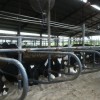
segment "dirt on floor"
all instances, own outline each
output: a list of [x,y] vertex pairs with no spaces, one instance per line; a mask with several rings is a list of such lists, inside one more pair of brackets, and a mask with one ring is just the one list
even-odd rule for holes
[[[100,100],[100,72],[95,72],[97,73],[94,73],[82,75],[77,79],[73,81],[69,82],[58,83],[54,84],[45,85],[41,85],[29,87],[29,91],[27,96],[25,100]],[[1,99],[0,100],[17,100],[19,95],[22,93],[17,89],[16,90],[17,86],[10,85],[10,90],[7,96],[1,97],[0,97]]]

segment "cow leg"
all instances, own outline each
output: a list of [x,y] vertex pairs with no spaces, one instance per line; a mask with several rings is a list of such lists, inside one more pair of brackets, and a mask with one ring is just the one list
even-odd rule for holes
[[3,88],[3,83],[0,75],[0,96],[2,96]]
[[3,84],[2,77],[2,73],[0,71],[0,96],[2,96],[3,88],[4,82]]
[[28,77],[29,81],[29,85],[32,86],[33,85],[37,85],[37,82],[32,81],[34,80],[38,80],[40,75],[39,74],[38,66],[37,65],[29,64],[25,64],[24,63],[25,67]]
[[5,95],[9,94],[8,93],[8,89],[4,83],[3,81],[5,81],[1,79],[3,79],[3,77],[0,73],[0,96]]
[[8,89],[5,84],[3,85],[3,89],[2,93],[3,95],[7,95],[8,93]]

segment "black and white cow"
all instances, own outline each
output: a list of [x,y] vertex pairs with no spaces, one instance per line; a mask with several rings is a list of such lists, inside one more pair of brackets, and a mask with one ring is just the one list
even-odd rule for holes
[[[6,79],[11,82],[17,82],[18,80],[17,79],[18,71],[17,67],[13,64],[4,62],[0,62],[0,91],[1,95],[6,95],[7,94],[8,88],[6,87],[4,79]],[[12,53],[13,54],[9,53],[0,53],[1,58],[2,57],[6,57],[13,58],[17,59],[19,57],[16,57],[16,54]],[[11,45],[9,45],[9,44],[5,42],[5,43],[2,44],[0,48],[3,49],[11,48]],[[16,46],[13,47],[12,45],[12,49],[13,48]]]
[[[38,80],[41,75],[46,76],[44,77],[48,77],[48,61],[47,63],[48,59],[47,61],[48,56],[46,55],[47,56],[42,59],[40,56],[40,58],[38,57],[36,58],[32,57],[32,54],[28,55],[26,51],[25,53],[21,54],[23,55],[23,59],[22,64],[23,64],[25,68],[29,79],[33,79]],[[18,74],[19,72],[17,67],[14,65],[9,63],[5,63],[7,64],[3,67],[2,68],[0,67],[2,71],[6,72],[5,73],[4,75],[7,80],[11,82],[18,82],[18,78],[17,80]],[[58,76],[58,74],[60,71],[60,64],[58,60],[56,59],[51,59],[51,70],[53,70],[53,72],[51,72],[51,76],[53,79]],[[9,44],[5,42],[5,43],[2,44],[2,48],[7,49],[17,48],[18,47],[14,44]],[[18,53],[16,53],[10,52],[12,53],[4,53],[6,57],[11,58],[18,59]],[[32,84],[29,82],[29,85],[37,84],[33,82]],[[28,60],[27,58],[28,56]]]
[[[71,56],[66,55],[66,56],[62,58],[62,65],[64,69],[64,66],[67,70],[69,66],[70,73],[74,73],[72,74],[77,73],[77,69],[76,69],[78,66],[78,64],[75,58]],[[71,50],[71,53],[74,53],[80,60],[83,66],[83,68],[84,68],[88,67],[84,64],[83,60],[84,62],[83,57],[83,53],[78,51],[77,51],[72,52]],[[74,44],[73,47],[83,46],[82,45],[82,44]],[[65,45],[64,47],[66,47]]]
[[[50,62],[51,70],[50,74],[51,72],[50,77],[53,79],[55,79],[55,77],[61,77],[61,72],[60,74],[61,68],[61,63],[60,63],[58,58],[56,57],[52,58],[51,58]],[[49,63],[48,58],[45,63],[46,71],[49,71],[48,70]],[[45,75],[46,76],[48,76],[48,72],[46,72]]]
[[[24,62],[25,60],[24,64],[27,71],[27,72],[29,79],[33,79],[32,78],[36,80],[39,80],[39,77],[42,76],[46,77],[47,79],[48,75],[48,65],[49,67],[48,59],[48,55],[46,54],[38,54],[34,55],[36,54],[31,54],[31,55],[31,59],[30,58],[28,55],[30,55],[30,54],[26,53],[27,54],[23,54]],[[51,71],[50,72],[51,74],[50,75],[51,79],[56,79],[54,78],[60,76],[60,64],[57,58],[52,57],[50,61],[50,65]],[[35,84],[35,82],[32,83]],[[29,59],[31,60],[29,60],[27,59]]]
[[5,95],[7,95],[8,89],[5,84],[5,78],[2,72],[0,70],[0,96]]

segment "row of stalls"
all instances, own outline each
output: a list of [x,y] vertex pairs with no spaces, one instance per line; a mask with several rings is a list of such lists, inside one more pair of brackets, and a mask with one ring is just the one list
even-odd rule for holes
[[[100,70],[99,64],[100,58],[100,51],[99,53],[100,48],[99,46],[95,46],[90,44],[86,45],[85,42],[85,35],[90,34],[97,33],[99,32],[95,30],[90,28],[86,28],[85,23],[81,26],[77,26],[68,24],[61,23],[53,21],[50,21],[50,10],[54,5],[54,1],[56,0],[51,0],[51,8],[50,5],[50,0],[48,0],[49,2],[47,3],[46,0],[43,1],[45,2],[39,2],[42,4],[41,7],[46,4],[48,4],[47,8],[41,8],[37,7],[39,6],[35,7],[34,2],[36,3],[36,0],[29,0],[32,4],[33,9],[39,12],[43,9],[44,10],[45,9],[47,13],[47,20],[46,20],[44,11],[42,14],[45,17],[42,19],[36,18],[23,15],[19,14],[12,13],[4,11],[0,11],[0,19],[9,21],[13,21],[17,23],[18,23],[19,27],[17,32],[17,36],[13,35],[14,36],[10,35],[3,36],[3,33],[0,37],[2,44],[1,42],[1,47],[0,51],[1,55],[2,53],[6,55],[8,53],[13,54],[17,53],[18,55],[18,59],[14,59],[12,56],[11,58],[4,56],[6,57],[0,57],[0,62],[5,62],[13,64],[18,68],[18,73],[17,77],[18,81],[18,89],[23,91],[22,92],[18,99],[19,100],[24,100],[26,96],[28,91],[28,87],[29,83],[44,84],[49,84],[63,82],[67,81],[71,81],[79,77],[80,74],[84,74],[89,73],[96,72]],[[47,36],[49,37],[42,37],[42,35],[40,32],[40,37],[28,36],[22,36],[20,35],[21,29],[20,25],[21,23],[25,23],[25,25],[29,24],[33,24],[40,27],[41,26],[46,28]],[[35,79],[34,77],[30,78],[27,71],[24,66],[23,61],[24,63],[28,62],[28,64],[31,63],[29,67],[36,66],[37,69],[39,65],[40,64],[43,68],[43,64],[48,60],[46,67],[47,74],[46,79],[44,78],[43,80],[44,74],[40,75],[43,78]],[[62,33],[64,34],[68,32],[70,34],[66,37],[69,37],[68,40],[66,39],[64,44],[63,42],[61,46],[59,46],[59,40],[60,42],[59,36],[55,36],[54,34],[52,39],[51,36],[52,30],[55,30],[58,29],[57,31],[60,35]],[[81,44],[77,43],[78,41],[75,39],[72,39],[71,33],[75,32],[82,33],[81,40],[80,38]],[[13,44],[17,44],[17,48],[2,48],[3,43]],[[51,74],[58,74],[60,73],[61,74],[54,78],[52,78]],[[12,74],[2,71],[4,70],[0,70],[4,74],[8,74],[6,75]],[[33,70],[32,75],[39,73],[37,72],[35,73]],[[71,43],[75,40],[77,41],[73,43]],[[53,41],[53,47],[51,44]],[[44,63],[41,63],[42,59]],[[26,44],[28,44],[29,42],[30,46]],[[64,32],[60,31],[64,30]],[[72,44],[76,43],[75,44],[75,45]]]
[[[48,41],[47,36],[43,38],[38,37],[40,36],[37,37],[33,36],[29,36],[34,38],[30,39],[31,38],[27,39],[23,39],[22,42],[22,47],[25,48],[25,47],[28,48],[29,47],[30,48],[43,47],[47,47],[48,45]],[[51,47],[55,47],[59,46],[62,47],[66,45],[70,45],[73,46],[75,44],[82,44],[83,42],[82,37],[81,39],[79,38],[73,38],[75,39],[71,38],[71,39],[67,37],[60,37],[58,38],[55,37],[51,38]],[[93,46],[99,46],[100,44],[100,42],[99,38],[95,39],[94,40],[91,36],[91,40],[88,36],[88,38],[85,38],[85,44],[87,44]],[[2,43],[6,42],[10,44],[16,44],[17,46],[17,40],[15,39],[3,39],[1,35],[1,37],[0,44],[4,44]]]
[[[96,72],[100,70],[99,66],[100,54],[99,49],[100,49],[98,45],[97,47],[95,46],[87,45],[87,46],[80,44],[76,44],[74,47],[70,46],[70,43],[64,47],[49,47],[51,48],[41,46],[41,47],[36,48],[32,47],[31,48],[27,47],[27,48],[22,46],[22,42],[26,40],[30,40],[34,38],[33,37],[15,36],[1,36],[2,40],[3,38],[13,39],[17,41],[17,47],[19,48],[10,48],[2,49],[1,47],[0,51],[1,55],[3,53],[7,54],[12,53],[12,54],[16,53],[18,54],[18,58],[17,60],[13,59],[13,55],[12,58],[4,58],[0,57],[1,62],[6,62],[15,64],[18,67],[19,71],[18,77],[19,76],[23,78],[18,78],[19,88],[20,89],[22,88],[21,85],[22,84],[21,81],[23,81],[23,91],[21,98],[21,100],[23,100],[27,93],[28,89],[28,82],[30,81],[31,83],[34,82],[37,84],[45,84],[56,83],[60,82],[71,81],[77,78],[81,74]],[[49,59],[48,60],[47,68],[48,70],[48,78],[43,80],[43,79],[41,80],[40,78],[38,79],[27,78],[27,76],[26,72],[24,68],[26,68],[22,65],[24,61],[25,62],[31,63],[30,67],[31,66],[35,64],[34,62],[40,63],[43,60]],[[56,63],[55,60],[56,58],[59,62],[60,61],[62,62],[57,64],[59,65],[56,65],[57,68],[59,68],[59,70],[57,69],[53,69],[51,68],[56,66],[54,66],[52,64],[52,61],[54,61],[53,63]],[[60,72],[61,76],[59,77],[57,76],[56,78],[52,79],[51,76],[52,72],[54,74],[59,74]],[[3,42],[6,43],[8,42]],[[5,73],[7,74],[6,71]],[[9,67],[10,69],[10,66]],[[21,73],[21,76],[20,75]],[[43,78],[43,75],[42,76]]]

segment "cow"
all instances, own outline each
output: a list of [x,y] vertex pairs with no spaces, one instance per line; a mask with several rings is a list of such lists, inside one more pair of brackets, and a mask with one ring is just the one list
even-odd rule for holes
[[[68,62],[68,56],[66,56],[63,58],[52,56],[51,57],[51,61],[50,59],[51,65],[51,71],[48,71],[48,66],[49,66],[48,59],[48,54],[38,54],[40,53],[33,54],[26,51],[27,52],[22,53],[22,64],[23,64],[25,68],[29,79],[39,80],[39,79],[41,75],[47,78],[48,78],[48,74],[49,76],[48,72],[50,73],[50,75],[51,79],[55,79],[57,77],[61,77],[61,69],[65,69],[64,68],[63,66],[66,66]],[[3,75],[5,76],[5,77],[8,81],[13,82],[18,82],[18,77],[19,71],[17,67],[15,67],[17,66],[9,63],[6,63],[5,67],[0,68],[5,72],[7,73]],[[1,48],[8,49],[16,48],[18,47],[14,44],[3,43],[1,46],[3,47]],[[12,53],[13,52],[9,53],[2,53],[5,54],[6,57],[15,58],[13,59],[18,59],[18,55],[17,51],[16,53]],[[77,66],[76,62],[77,63],[75,59],[72,57],[70,57],[70,64],[73,66],[75,66],[75,63]],[[75,70],[75,67],[73,67],[74,69],[71,68],[71,73],[77,73],[77,70]],[[37,85],[37,83],[33,81],[34,82],[30,82],[29,80],[29,85]],[[64,60],[64,65],[62,63]]]
[[[18,70],[16,65],[10,63],[4,62],[0,62],[0,95],[6,95],[8,91],[8,89],[5,84],[5,81],[3,80],[7,80],[6,79],[11,82],[17,82],[18,81],[17,78]],[[6,57],[7,58],[8,57],[17,59],[17,57],[15,57],[14,53],[13,55],[10,53],[0,53],[0,57]],[[6,42],[2,44],[0,48],[2,49],[3,48],[4,49],[11,48],[11,47],[8,43],[7,44]],[[12,47],[13,48],[13,45]]]
[[6,79],[5,78],[3,75],[2,71],[0,69],[0,96],[4,95],[2,96],[7,95],[9,89],[6,87],[5,82]]
[[[77,71],[78,64],[75,58],[69,55],[70,56],[66,55],[67,56],[63,57],[61,62],[62,62],[63,69],[69,69],[70,71],[68,72],[73,74],[78,72]],[[80,60],[83,66],[83,68],[86,68],[87,67],[85,63],[84,65],[84,57],[83,57],[85,53],[77,51],[71,51],[71,53],[74,53]],[[74,44],[73,47],[83,46],[82,45],[82,44]],[[67,45],[63,46],[66,47],[66,46]]]
[[[55,79],[55,77],[61,77],[61,72],[60,74],[61,68],[61,64],[58,59],[57,57],[53,57],[55,58],[51,58],[50,63],[51,68],[50,66],[51,72],[50,71],[51,75],[50,73],[51,76],[49,76],[53,79]],[[48,71],[48,69],[49,63],[48,58],[45,63],[46,71]],[[44,73],[47,74],[44,76],[48,76],[48,72]]]
[[[38,52],[35,57],[34,54],[31,53],[30,55],[28,52],[24,52],[22,55],[22,60],[23,58],[22,64],[23,64],[25,68],[29,79],[32,79],[39,80],[39,78],[42,74],[44,77],[48,77],[48,64],[49,63],[45,64],[47,61],[48,55],[43,55],[45,54],[41,55],[41,53],[39,56]],[[19,72],[17,67],[16,66],[16,65],[10,63],[6,63],[4,67],[1,68],[1,71],[2,69],[5,73],[6,72],[4,76],[5,76],[6,79],[10,82],[18,82],[18,76]],[[60,64],[57,59],[57,58],[55,59],[51,59],[51,70],[53,70],[53,72],[51,72],[51,75],[53,79],[58,76],[58,74],[60,71]],[[18,47],[14,44],[9,44],[5,42],[6,43],[4,43],[1,45],[3,49],[11,49],[16,48]],[[2,53],[5,54],[6,57],[11,58],[18,59],[18,55],[17,51],[16,53],[10,52],[12,53]],[[34,82],[33,83],[29,82],[29,85],[38,84]]]
[[[87,68],[87,64],[94,63],[94,64],[98,64],[100,59],[100,57],[97,53],[89,52],[78,52],[80,51],[76,52],[78,51],[74,52],[77,56],[78,53],[78,55],[82,55],[81,56],[82,59],[80,59],[82,63],[83,67],[83,69]],[[82,46],[82,44],[74,44],[73,46],[75,47],[80,46]],[[90,46],[90,47],[94,45],[86,44],[84,45],[88,47]],[[100,52],[100,50],[96,50],[99,52]],[[80,53],[81,54],[79,54],[79,53]]]
[[[40,53],[33,54],[28,52],[24,52],[23,57],[23,59],[25,67],[28,71],[27,70],[28,77],[31,78],[36,79],[34,80],[39,80],[39,77],[42,76],[46,77],[47,79],[48,75],[48,71],[49,73],[48,68],[48,64],[49,66],[48,59],[48,54],[38,54]],[[60,72],[60,64],[57,58],[57,57],[52,56],[50,60],[50,65],[51,71],[50,72],[51,74],[50,75],[51,79],[55,79],[55,77],[58,77]],[[31,73],[28,73],[29,72],[31,71]],[[33,84],[35,84],[34,81]],[[30,58],[31,56],[31,60]]]

